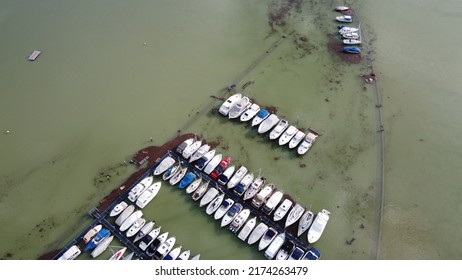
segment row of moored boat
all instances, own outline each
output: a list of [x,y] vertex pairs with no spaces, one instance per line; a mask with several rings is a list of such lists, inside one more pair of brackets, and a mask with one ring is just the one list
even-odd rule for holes
[[280,118],[275,114],[270,113],[267,109],[260,107],[257,103],[252,103],[249,97],[245,96],[240,93],[237,93],[232,95],[223,102],[219,109],[219,113],[231,119],[235,119],[239,118],[241,122],[250,122],[252,126],[258,126],[258,134],[264,134],[268,132],[270,140],[277,140],[279,145],[283,146],[287,144],[290,149],[295,149],[298,145],[297,152],[300,155],[305,154],[311,147],[318,137],[318,134],[311,130],[307,133],[293,125],[291,125],[285,118]]
[[[357,54],[361,53],[361,49],[357,46],[362,44],[361,40],[361,36],[359,26],[358,28],[347,26],[342,24],[338,26],[339,30],[338,31],[342,38],[343,45],[348,45],[343,48],[344,52],[350,53]],[[352,16],[343,14],[345,15],[336,16],[336,20],[343,23],[352,23],[353,19]],[[337,6],[335,9],[336,11],[344,13],[350,10],[350,8],[346,6]]]

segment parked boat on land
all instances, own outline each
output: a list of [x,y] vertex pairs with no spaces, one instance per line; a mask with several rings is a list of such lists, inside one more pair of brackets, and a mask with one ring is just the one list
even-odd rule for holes
[[235,201],[230,198],[226,198],[215,212],[214,214],[214,218],[215,220],[222,219],[222,218],[233,205]]
[[146,222],[147,221],[143,218],[138,218],[127,231],[126,234],[126,236],[130,238],[131,237],[138,233],[145,224]]
[[309,132],[303,141],[298,148],[297,151],[298,154],[301,155],[305,154],[312,146],[315,142],[318,136],[318,135],[311,132]]
[[262,204],[266,203],[267,200],[274,190],[275,186],[275,185],[271,183],[266,185],[265,185],[254,197],[251,202],[252,206],[256,208],[256,209],[260,208]]
[[231,162],[231,158],[228,156],[223,160],[222,160],[219,164],[210,174],[210,178],[214,179],[212,180],[217,180],[219,176],[220,176],[230,163]]
[[159,245],[154,254],[154,259],[161,260],[171,251],[176,241],[176,237],[169,237],[166,241]]
[[270,244],[265,251],[264,254],[265,257],[270,260],[274,258],[279,250],[282,246],[286,238],[285,236],[285,232],[278,234]]
[[148,176],[142,180],[131,189],[129,193],[128,198],[131,202],[135,202],[137,198],[141,195],[144,190],[145,190],[152,184],[153,180],[153,176]]
[[231,109],[233,107],[241,100],[242,96],[242,94],[240,93],[236,93],[236,94],[230,96],[228,99],[223,102],[219,109],[219,113],[225,116],[227,116]]
[[137,233],[134,239],[134,243],[143,238],[152,231],[153,227],[154,227],[155,223],[154,221],[150,221],[146,223],[145,224]]
[[188,168],[186,167],[180,167],[178,171],[171,177],[169,181],[170,185],[174,186],[175,185],[185,176],[188,170]]
[[202,141],[200,140],[198,140],[196,141],[184,149],[182,155],[185,159],[189,159],[201,146],[202,145]]
[[341,16],[337,16],[336,19],[337,21],[342,22],[351,23],[353,20],[351,16],[347,15],[343,15]]
[[112,217],[114,217],[120,214],[128,205],[125,201],[122,201],[116,205],[111,211],[109,216]]
[[59,260],[73,260],[75,259],[82,253],[80,248],[76,245],[73,245],[61,255],[58,259]]
[[240,182],[236,184],[236,185],[234,188],[234,193],[239,196],[243,196],[242,195],[248,188],[253,181],[254,177],[253,173],[247,173]]
[[269,111],[263,108],[256,114],[252,120],[252,124],[250,125],[255,126],[260,125],[264,120],[270,116],[270,115]]
[[207,191],[202,197],[200,201],[199,206],[201,207],[210,203],[214,198],[218,196],[219,192],[219,191],[217,188],[213,187],[207,190]]
[[258,128],[258,132],[259,134],[263,134],[267,132],[277,125],[280,120],[278,116],[274,114],[272,114],[262,122],[261,123]]
[[361,49],[358,47],[344,47],[343,50],[344,52],[353,54],[357,54],[361,53]]
[[88,244],[98,233],[102,229],[102,225],[100,224],[98,224],[91,229],[84,235],[82,239],[84,243],[84,244]]
[[258,176],[260,177],[257,177],[246,191],[245,191],[243,199],[246,200],[253,198],[260,190],[263,186],[266,181],[266,178],[262,176]]
[[276,258],[276,260],[286,260],[294,249],[295,248],[295,244],[292,240],[288,239],[287,238],[277,253]]
[[315,248],[313,247],[309,249],[303,257],[302,259],[305,260],[319,260],[321,257],[321,253]]
[[158,227],[150,231],[146,236],[142,238],[139,244],[140,249],[144,251],[150,246],[159,235],[160,234],[161,226]]
[[227,188],[230,189],[235,187],[243,178],[247,172],[247,168],[245,166],[241,166],[236,172],[229,180],[227,184]]
[[260,106],[258,104],[254,103],[245,111],[244,112],[240,117],[240,121],[245,122],[249,121],[250,120],[257,115],[257,114],[260,110]]
[[209,185],[209,181],[205,182],[204,180],[199,187],[198,187],[194,193],[193,192],[192,198],[194,201],[198,201],[205,193],[207,190]]
[[169,156],[168,156],[164,158],[155,169],[153,173],[153,175],[159,175],[166,171],[166,170],[172,166],[176,163],[176,161],[173,157]]
[[291,210],[288,215],[285,223],[285,227],[289,227],[290,226],[300,219],[300,218],[303,214],[305,210],[303,206],[302,206],[298,203],[296,203],[294,207]]
[[193,193],[194,192],[195,192],[202,182],[202,178],[200,177],[196,179],[191,183],[189,185],[186,189],[186,193],[189,194]]
[[247,242],[250,246],[251,245],[255,243],[261,239],[261,238],[269,228],[264,222],[260,222],[252,231]]
[[220,206],[224,199],[224,193],[221,194],[217,196],[207,205],[206,212],[209,215],[213,214]]
[[235,203],[226,213],[223,217],[221,221],[221,227],[223,227],[228,226],[237,215],[241,212],[243,208],[242,204],[238,203]]
[[263,213],[269,216],[273,211],[277,205],[278,205],[281,200],[283,196],[283,192],[279,191],[275,191],[268,199],[261,209]]
[[255,217],[248,220],[247,221],[240,232],[239,231],[238,238],[241,239],[243,241],[245,241],[255,227],[257,218]]
[[235,170],[235,166],[230,166],[220,175],[219,176],[217,180],[218,183],[223,186],[226,185],[233,174]]
[[166,181],[170,179],[175,175],[178,170],[180,170],[181,166],[179,163],[177,163],[172,166],[163,173],[162,178],[165,182]]
[[288,127],[280,137],[279,140],[279,144],[280,146],[284,145],[290,141],[295,135],[299,130],[294,126],[292,125]]
[[204,154],[200,159],[195,162],[195,167],[201,170],[210,162],[215,155],[216,152],[215,149]]
[[182,246],[179,246],[175,248],[170,251],[163,259],[164,260],[176,260],[181,252]]
[[222,160],[222,154],[216,154],[208,163],[205,167],[204,169],[204,173],[209,174],[219,165]]
[[129,205],[118,217],[115,222],[116,225],[120,226],[134,211],[135,210],[135,206],[133,205]]
[[248,209],[244,209],[234,218],[229,226],[229,228],[233,233],[237,233],[247,220],[250,214],[250,210]]
[[269,227],[266,231],[261,238],[259,242],[258,249],[260,251],[268,247],[270,243],[274,240],[278,233],[277,230],[272,227]]
[[288,260],[301,260],[305,253],[300,247],[296,246],[291,253],[288,258]]
[[120,249],[113,254],[109,259],[110,260],[120,260],[127,249],[127,247],[124,247]]
[[181,253],[180,254],[176,260],[188,260],[190,256],[190,250],[186,250]]
[[143,208],[153,200],[158,193],[161,187],[161,183],[160,181],[155,183],[150,186],[140,195],[136,201],[136,204],[139,208]]
[[280,119],[276,126],[274,127],[270,133],[269,138],[269,139],[273,140],[276,139],[281,136],[282,133],[287,129],[289,125],[288,121],[284,119]]
[[203,156],[210,150],[211,146],[207,144],[203,144],[194,154],[193,153],[189,159],[189,162],[192,163],[194,161],[198,160]]
[[231,119],[238,118],[243,112],[249,108],[252,104],[247,96],[243,96],[231,109],[228,114],[228,118]]
[[185,148],[194,143],[194,138],[190,138],[184,141],[177,147],[176,151],[180,154],[182,154]]
[[98,257],[101,254],[105,251],[113,240],[114,236],[112,235],[110,235],[102,240],[91,253],[91,256],[94,258]]
[[274,217],[273,220],[275,221],[279,221],[283,219],[291,207],[293,203],[292,201],[286,198],[278,207],[274,213]]
[[304,232],[308,230],[308,229],[311,225],[314,219],[314,213],[312,212],[313,211],[307,210],[301,217],[299,221],[297,236],[301,236]]
[[120,229],[120,231],[124,231],[131,227],[137,220],[143,216],[143,214],[141,210],[138,210],[134,212],[121,224]]
[[182,179],[180,182],[178,189],[183,189],[190,185],[197,177],[197,175],[193,172],[188,172]]
[[147,255],[148,256],[152,258],[157,249],[161,244],[167,240],[169,233],[170,232],[165,232],[161,234],[160,234],[146,249],[145,251]]
[[330,217],[330,212],[324,209],[322,209],[316,216],[310,228],[309,228],[307,236],[308,242],[312,244],[319,240],[325,228]]

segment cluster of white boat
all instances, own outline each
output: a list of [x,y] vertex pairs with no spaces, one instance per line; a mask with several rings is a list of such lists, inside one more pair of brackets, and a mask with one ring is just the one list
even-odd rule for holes
[[231,119],[235,119],[239,118],[241,122],[246,122],[251,121],[251,126],[258,126],[258,133],[264,134],[270,131],[269,137],[271,140],[275,140],[279,138],[278,142],[280,146],[286,145],[288,143],[290,149],[296,148],[298,145],[297,152],[300,155],[305,154],[311,147],[319,135],[310,130],[307,134],[295,126],[290,124],[286,119],[281,119],[275,114],[271,114],[267,109],[261,108],[257,103],[252,103],[249,97],[245,96],[240,93],[237,93],[232,95],[222,103],[219,109],[219,113]]
[[[360,30],[359,28],[351,27],[343,25],[339,25],[338,33],[342,36],[343,40],[342,41],[344,45],[349,45],[346,47],[344,47],[344,51],[350,53],[360,53],[361,49],[356,46],[351,45],[362,45],[361,39]],[[336,20],[343,23],[350,23],[353,21],[352,16],[346,15],[338,16],[337,15]],[[350,10],[350,8],[346,6],[338,6],[334,9],[339,12],[342,12]]]
[[[230,231],[236,233],[239,239],[251,245],[258,242],[258,247],[268,259],[319,259],[320,253],[313,247],[306,252],[286,236],[286,231],[278,232],[278,227],[272,227],[261,220],[257,225],[257,217],[250,218],[251,210],[245,202],[249,202],[255,210],[260,211],[275,223],[282,223],[285,218],[284,229],[298,222],[297,237],[308,231],[307,239],[310,244],[315,243],[321,236],[328,222],[330,214],[325,208],[316,215],[299,204],[284,196],[283,192],[277,189],[273,183],[267,183],[266,177],[260,176],[255,177],[245,166],[240,166],[235,173],[235,166],[231,165],[231,157],[224,158],[207,144],[203,144],[201,140],[191,138],[186,140],[178,146],[176,152],[193,166],[193,171],[169,154],[156,167],[155,172],[172,185],[178,184],[178,189],[185,189],[187,194],[192,195],[192,199],[199,202],[199,207],[205,207],[205,212],[220,222],[221,227],[228,227]],[[225,197],[225,188],[238,196],[243,198],[236,201],[229,197]],[[197,175],[200,171],[207,174],[209,178]],[[213,180],[217,184],[210,184]]]

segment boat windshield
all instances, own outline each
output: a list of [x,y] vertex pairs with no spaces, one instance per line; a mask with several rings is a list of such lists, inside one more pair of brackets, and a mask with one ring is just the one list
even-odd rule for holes
[[266,116],[270,113],[265,109],[261,109],[263,110],[260,110],[258,114],[256,115],[261,118]]
[[271,238],[276,235],[277,232],[272,230],[268,230],[265,235],[266,237]]

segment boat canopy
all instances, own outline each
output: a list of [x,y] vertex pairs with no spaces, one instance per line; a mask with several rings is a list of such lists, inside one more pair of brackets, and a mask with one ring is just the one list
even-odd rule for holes
[[270,113],[265,109],[263,109],[259,111],[257,115],[259,118],[262,118],[268,115]]

